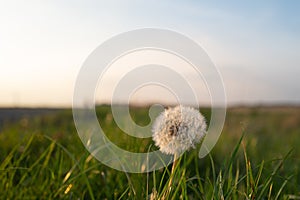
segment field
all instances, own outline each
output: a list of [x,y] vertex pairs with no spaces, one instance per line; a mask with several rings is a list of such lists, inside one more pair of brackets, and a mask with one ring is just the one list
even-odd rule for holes
[[[224,128],[221,137],[210,155],[202,159],[197,158],[197,150],[191,150],[183,155],[171,174],[171,166],[151,173],[135,174],[121,172],[110,168],[100,163],[89,154],[82,144],[77,134],[72,117],[72,111],[68,109],[44,110],[0,109],[0,199],[160,199],[164,198],[169,199],[300,199],[300,107],[237,107],[228,109]],[[100,123],[109,139],[122,148],[136,152],[146,152],[153,143],[151,139],[136,139],[122,133],[111,118],[110,107],[106,106],[97,107],[97,115]],[[131,114],[138,124],[145,124],[149,121],[147,108],[131,108]],[[210,109],[204,109],[200,111],[209,119]],[[172,179],[172,186],[170,191],[168,185]]]

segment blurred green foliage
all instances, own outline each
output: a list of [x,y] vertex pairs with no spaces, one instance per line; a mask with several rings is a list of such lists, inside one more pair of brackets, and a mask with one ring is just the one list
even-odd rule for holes
[[[165,191],[163,186],[168,180],[170,167],[147,174],[129,174],[117,171],[101,164],[86,151],[77,134],[74,124],[71,110],[65,109],[49,114],[20,118],[16,121],[5,123],[0,130],[0,198],[7,199],[35,198],[92,199],[142,199],[149,198],[149,194],[155,189],[159,193]],[[195,149],[185,153],[181,161],[181,166],[177,173],[178,190],[174,190],[173,198],[202,199],[212,198],[237,199],[251,199],[258,196],[266,198],[295,198],[300,196],[300,176],[299,172],[300,160],[300,107],[239,107],[241,108],[228,108],[226,120],[222,134],[211,154],[203,159],[199,159]],[[147,152],[150,145],[152,150],[156,150],[151,138],[145,139],[134,138],[122,132],[115,123],[109,106],[100,106],[96,109],[100,125],[109,139],[121,148],[135,152]],[[137,124],[144,125],[150,122],[148,108],[132,107],[130,111],[132,117]],[[206,108],[200,110],[209,122],[210,118],[210,109]],[[243,141],[239,142],[243,134]]]

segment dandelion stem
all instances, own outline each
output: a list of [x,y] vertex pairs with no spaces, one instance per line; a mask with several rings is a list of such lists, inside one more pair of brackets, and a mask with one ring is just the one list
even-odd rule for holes
[[177,164],[177,157],[178,157],[176,153],[174,155],[174,160],[171,171],[171,178],[169,184],[169,189],[171,187],[174,174],[175,168]]
[[169,181],[167,190],[165,195],[163,196],[167,197],[171,191],[172,189],[173,180],[176,166],[178,163],[177,159],[178,157],[177,153],[175,153],[174,156],[173,161],[174,159],[172,167]]

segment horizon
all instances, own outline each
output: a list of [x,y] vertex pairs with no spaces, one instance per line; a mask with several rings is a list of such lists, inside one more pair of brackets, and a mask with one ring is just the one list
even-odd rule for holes
[[[300,103],[271,103],[273,104],[267,103],[256,103],[248,104],[240,103],[236,103],[234,104],[229,104],[226,105],[226,109],[239,108],[300,108]],[[3,109],[31,109],[35,109],[40,110],[38,109],[44,110],[42,109],[57,110],[72,109],[72,107],[73,106],[69,106],[59,105],[60,106],[54,105],[44,105],[39,106],[0,106],[0,110]],[[164,104],[154,103],[152,104],[129,104],[130,109],[131,108],[147,108],[153,106],[154,104],[159,105],[171,107],[178,105],[179,104]],[[112,105],[108,103],[102,103],[100,104],[95,104],[95,108],[104,106],[104,107]],[[211,106],[209,105],[199,105],[199,109],[204,108],[211,108]],[[127,106],[129,105],[125,103],[123,104],[117,104],[120,106]],[[184,106],[193,107],[198,107],[196,106],[190,105],[186,105]],[[218,109],[219,106],[214,107]],[[77,109],[77,107],[73,107],[73,108]],[[86,107],[82,107],[80,108],[84,108]]]

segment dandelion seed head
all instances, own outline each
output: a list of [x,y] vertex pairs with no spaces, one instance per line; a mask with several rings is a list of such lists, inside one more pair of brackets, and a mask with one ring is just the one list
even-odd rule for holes
[[196,144],[201,142],[204,138],[206,134],[206,123],[205,118],[201,115],[199,111],[193,108],[181,106],[175,106],[177,107],[165,109],[155,120],[152,128],[153,136],[152,135],[155,145],[159,147],[161,152],[168,154],[180,154],[192,148],[195,148]]

